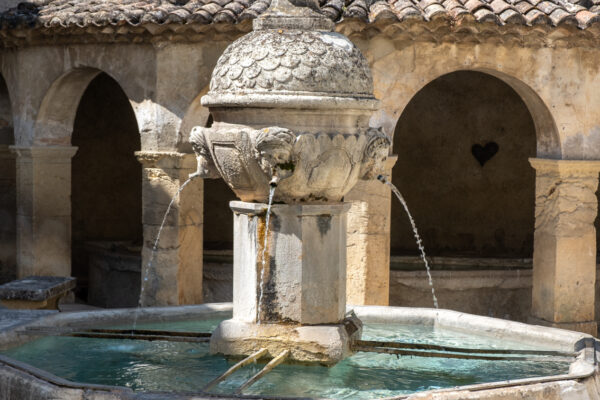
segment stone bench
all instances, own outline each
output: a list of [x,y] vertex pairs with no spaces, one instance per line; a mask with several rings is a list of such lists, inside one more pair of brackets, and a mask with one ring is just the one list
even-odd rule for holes
[[71,277],[63,277],[35,276],[13,281],[0,286],[0,302],[4,307],[14,309],[58,309],[58,304],[59,300],[68,294],[76,285],[76,279]]

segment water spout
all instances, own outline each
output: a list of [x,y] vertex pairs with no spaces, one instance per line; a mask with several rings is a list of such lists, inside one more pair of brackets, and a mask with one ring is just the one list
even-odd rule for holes
[[[201,175],[198,173],[194,173],[189,175],[188,179],[180,186],[172,198],[168,206],[164,215],[156,237],[152,247],[152,251],[145,269],[143,271],[143,278],[141,284],[140,294],[138,302],[138,309],[143,306],[143,300],[146,284],[149,279],[148,275],[155,257],[156,251],[157,251],[161,235],[168,216],[176,200],[185,187],[196,178]],[[135,330],[137,321],[138,314],[136,310],[135,316],[134,314],[133,330]]]
[[257,308],[257,324],[261,324],[261,306],[264,295],[266,261],[268,242],[271,209],[274,195],[279,179],[275,174],[270,183],[270,188],[267,211],[266,210],[265,225],[263,246],[261,254],[261,258],[260,289],[259,298]]
[[395,185],[390,182],[382,175],[378,175],[377,179],[391,188],[392,191],[396,196],[402,205],[409,219],[416,241],[418,247],[420,251],[422,260],[424,262],[432,295],[434,305],[436,309],[439,308],[437,298],[435,294],[435,291],[429,263],[427,259],[424,247],[422,243],[422,240],[419,234],[414,220],[409,210],[406,202],[402,195]]

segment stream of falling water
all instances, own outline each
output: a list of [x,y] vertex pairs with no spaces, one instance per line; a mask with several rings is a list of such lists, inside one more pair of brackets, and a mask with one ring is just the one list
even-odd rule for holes
[[428,277],[429,283],[431,290],[434,305],[436,309],[439,308],[437,299],[434,287],[430,268],[429,263],[427,259],[424,247],[416,226],[415,222],[409,210],[406,202],[402,195],[395,185],[389,182],[384,176],[380,175],[376,178],[391,188],[392,191],[396,196],[402,205],[408,217],[411,224],[414,235],[419,249],[421,254],[421,257],[424,263]]
[[270,223],[271,208],[275,191],[276,189],[276,185],[271,185],[269,194],[268,205],[266,215],[264,237],[263,245],[261,255],[261,270],[260,277],[259,294],[259,298],[257,308],[257,324],[261,324],[261,306],[263,298],[264,292],[265,279],[266,261],[266,254],[268,243],[268,238]]
[[143,280],[142,278],[140,293],[138,302],[138,306],[134,315],[133,330],[135,330],[137,322],[139,310],[143,305],[142,303],[146,284],[148,280],[148,275],[155,257],[159,245],[160,237],[168,216],[174,203],[180,194],[183,190],[197,175],[191,175],[178,189],[172,198],[170,202],[164,215],[155,240],[152,248],[150,257],[146,267],[143,272]]

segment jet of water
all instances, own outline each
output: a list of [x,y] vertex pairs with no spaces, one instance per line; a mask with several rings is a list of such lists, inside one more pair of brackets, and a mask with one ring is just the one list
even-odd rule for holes
[[265,228],[263,246],[261,254],[261,268],[259,292],[259,297],[257,309],[257,324],[260,324],[261,319],[260,311],[261,313],[261,306],[264,294],[265,277],[266,263],[266,254],[268,243],[268,237],[271,211],[272,203],[275,191],[277,186],[276,183],[271,183],[270,188],[267,211],[266,213]]
[[[185,187],[193,180],[200,175],[192,174],[178,189],[172,198],[170,202],[164,215],[155,240],[152,249],[148,262],[144,271],[144,275],[141,283],[141,287],[140,294],[138,302],[138,309],[143,306],[143,298],[145,290],[146,284],[149,278],[148,275],[155,257],[159,245],[160,237],[168,216],[176,200]],[[133,330],[135,330],[138,316],[137,310],[134,316]]]
[[409,210],[406,202],[402,195],[395,185],[388,181],[383,175],[379,175],[377,179],[391,188],[392,191],[396,196],[402,205],[408,217],[411,224],[414,235],[419,249],[421,254],[421,257],[424,263],[428,277],[429,283],[431,290],[434,305],[436,309],[439,308],[438,301],[436,296],[429,264],[428,259],[427,261],[425,250],[421,238],[419,234],[414,220]]

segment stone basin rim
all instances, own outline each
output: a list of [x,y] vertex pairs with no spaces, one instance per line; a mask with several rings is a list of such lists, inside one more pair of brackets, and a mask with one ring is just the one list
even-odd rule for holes
[[[523,340],[544,340],[562,350],[579,351],[580,355],[576,361],[571,364],[571,372],[567,374],[515,380],[500,381],[419,392],[385,399],[409,399],[413,396],[421,396],[428,393],[441,395],[457,391],[480,392],[484,393],[488,390],[500,388],[515,388],[522,385],[547,384],[554,382],[574,382],[591,377],[596,371],[594,361],[585,356],[584,341],[595,340],[591,335],[559,329],[537,326],[441,309],[370,306],[348,306],[347,310],[354,310],[363,321],[373,323],[381,323],[390,322],[412,324],[419,323],[426,325],[465,330],[474,333],[493,336],[504,335],[509,339],[519,337]],[[0,349],[22,344],[48,334],[42,329],[61,328],[66,329],[122,323],[126,321],[132,321],[136,308],[66,313],[55,313],[25,325],[0,333]],[[134,392],[130,388],[74,382],[70,381],[5,356],[0,356],[0,376],[16,371],[33,379],[41,380],[57,390],[67,388],[97,391],[99,396],[104,396],[107,391],[119,398],[128,399],[140,399],[151,398],[160,392]],[[232,311],[232,303],[212,303],[192,306],[152,307],[139,309],[138,322],[163,322],[187,319],[197,317],[215,317]],[[179,400],[197,398],[208,393],[161,392],[162,398]],[[228,398],[258,398],[255,396],[228,396]],[[35,329],[45,333],[36,336]],[[263,395],[262,398],[276,398]],[[218,398],[211,394],[210,398]]]

